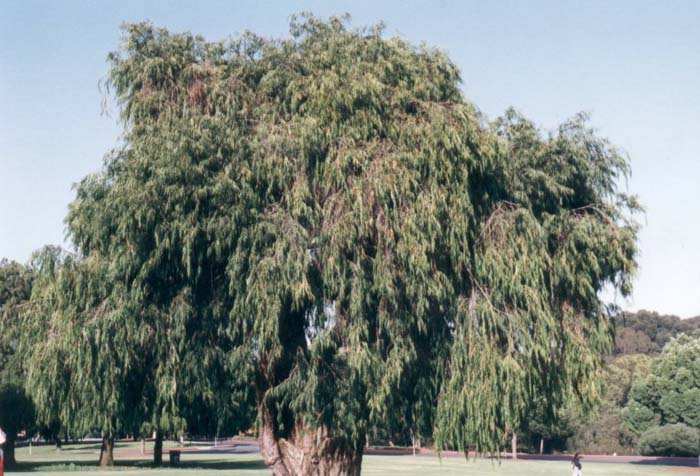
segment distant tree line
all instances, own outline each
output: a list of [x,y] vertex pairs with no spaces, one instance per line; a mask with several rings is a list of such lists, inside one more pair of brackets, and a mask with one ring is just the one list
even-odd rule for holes
[[679,334],[695,335],[700,333],[700,316],[684,319],[674,315],[663,315],[653,311],[641,310],[633,313],[627,312],[621,314],[615,318],[616,332],[615,344],[616,348],[616,354],[650,354],[659,353],[670,339]]

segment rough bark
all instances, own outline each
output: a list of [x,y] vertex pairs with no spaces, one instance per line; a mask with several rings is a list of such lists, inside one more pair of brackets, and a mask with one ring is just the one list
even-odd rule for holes
[[110,467],[114,467],[114,458],[113,454],[114,446],[114,436],[103,436],[101,449],[100,454],[100,461],[99,465],[101,468]]
[[16,438],[9,432],[6,436],[7,438],[3,446],[3,455],[4,463],[5,467],[10,469],[16,466],[15,451],[15,442]]
[[517,433],[515,432],[513,432],[512,437],[512,459],[517,459]]
[[[299,352],[306,352],[306,338],[305,329],[306,315],[304,310],[296,310],[289,296],[284,308],[289,311],[280,320],[279,335],[282,348],[282,354],[271,360],[265,355],[257,371],[256,382],[257,400],[260,406],[261,423],[260,434],[260,449],[265,463],[272,471],[275,476],[360,476],[362,455],[365,444],[364,438],[359,441],[351,441],[331,435],[326,427],[310,427],[303,424],[285,404],[278,402],[266,395],[267,391],[289,378],[296,361]],[[284,425],[277,425],[281,420]]]
[[324,428],[309,428],[298,424],[289,436],[285,438],[277,437],[269,412],[264,411],[260,439],[261,452],[265,463],[272,471],[275,476],[359,476],[361,471],[363,444],[355,448],[344,439],[331,437]]
[[162,466],[163,462],[163,439],[161,430],[156,430],[155,435],[154,447],[153,454],[153,462],[154,466]]

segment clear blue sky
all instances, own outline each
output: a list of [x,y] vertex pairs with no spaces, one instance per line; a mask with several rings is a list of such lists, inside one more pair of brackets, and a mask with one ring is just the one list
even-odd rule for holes
[[464,93],[492,119],[512,105],[544,128],[551,128],[581,109],[592,113],[592,124],[631,156],[633,173],[628,190],[638,195],[647,209],[640,241],[640,268],[632,300],[616,299],[626,309],[644,308],[686,317],[700,315],[700,159],[700,1],[585,1],[369,1],[179,1],[55,1],[3,0],[0,4],[0,256],[26,262],[32,251],[47,243],[62,243],[65,231],[63,219],[73,195],[71,184],[100,168],[103,155],[115,144],[122,127],[112,118],[101,116],[98,82],[106,73],[106,54],[118,46],[120,23],[147,20],[177,31],[187,30],[215,40],[250,30],[266,35],[286,35],[290,14],[306,10],[322,16],[349,12],[357,26],[385,21],[388,35],[399,35],[415,43],[422,42],[445,49],[462,71]]

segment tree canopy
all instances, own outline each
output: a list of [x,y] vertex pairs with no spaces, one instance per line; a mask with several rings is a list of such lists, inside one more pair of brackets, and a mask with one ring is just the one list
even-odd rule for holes
[[[369,426],[397,420],[412,428],[435,428],[437,446],[497,452],[508,429],[519,428],[530,403],[546,392],[551,415],[570,396],[589,403],[597,394],[601,354],[613,348],[612,324],[597,294],[607,284],[627,295],[635,265],[637,227],[627,212],[637,210],[635,199],[619,192],[618,183],[628,172],[627,158],[587,126],[585,114],[576,116],[549,134],[512,110],[491,123],[462,95],[458,69],[443,52],[383,36],[381,27],[352,30],[345,19],[303,16],[292,21],[290,38],[274,40],[247,33],[236,39],[212,43],[192,34],[175,34],[145,23],[126,25],[121,49],[110,56],[109,87],[116,97],[125,129],[122,143],[106,157],[103,169],[80,182],[66,223],[77,252],[42,289],[53,306],[42,318],[61,338],[45,343],[50,369],[62,369],[86,396],[102,402],[86,412],[101,412],[101,419],[85,419],[104,430],[129,423],[135,395],[150,395],[144,413],[161,425],[183,417],[182,402],[190,398],[214,398],[220,388],[256,390],[263,457],[275,474],[358,474]],[[51,386],[36,373],[35,385]]]

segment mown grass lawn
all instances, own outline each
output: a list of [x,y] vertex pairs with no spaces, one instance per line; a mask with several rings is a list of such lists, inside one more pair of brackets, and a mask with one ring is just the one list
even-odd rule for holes
[[[34,447],[30,457],[27,448],[18,448],[16,457],[22,466],[6,475],[57,476],[78,472],[81,476],[115,475],[124,476],[151,476],[171,474],[178,476],[270,476],[270,472],[263,464],[259,454],[183,453],[181,466],[176,468],[166,466],[156,469],[150,467],[150,456],[140,456],[138,443],[118,443],[116,454],[116,468],[108,470],[100,470],[96,464],[99,453],[99,444],[69,445],[58,452],[51,446]],[[364,457],[363,476],[431,476],[543,476],[548,475],[567,476],[571,474],[568,462],[503,461],[499,464],[487,460],[467,461],[461,458],[442,458],[419,456],[380,456],[370,455]],[[589,476],[651,476],[693,474],[700,475],[700,471],[695,468],[680,468],[653,465],[594,463],[584,464],[584,475]],[[170,442],[165,448],[176,446]],[[164,461],[169,457],[165,453]]]

